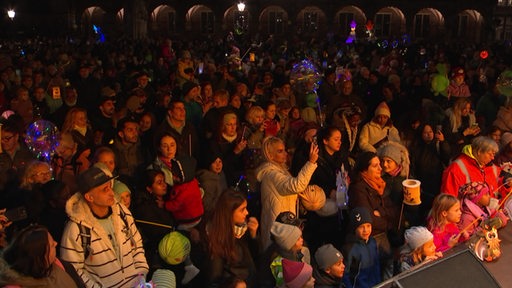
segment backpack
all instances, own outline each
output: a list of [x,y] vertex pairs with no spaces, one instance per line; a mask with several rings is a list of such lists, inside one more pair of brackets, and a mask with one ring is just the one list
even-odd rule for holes
[[[81,239],[82,248],[84,253],[84,261],[89,257],[91,250],[90,244],[91,242],[91,228],[88,227],[81,224],[81,222],[77,224],[80,232],[79,235]],[[121,218],[127,230],[129,227],[128,223],[126,219],[126,214],[122,208],[120,206],[120,214]],[[133,236],[130,232],[129,236],[132,242],[133,242]]]

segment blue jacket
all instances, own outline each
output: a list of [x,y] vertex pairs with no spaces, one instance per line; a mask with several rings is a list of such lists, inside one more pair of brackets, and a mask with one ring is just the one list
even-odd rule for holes
[[347,288],[361,288],[372,287],[381,282],[380,264],[379,259],[376,240],[371,236],[367,243],[366,243],[360,239],[355,239],[355,236],[348,240],[348,249],[346,249],[348,257],[345,258],[346,264],[345,270],[342,281]]

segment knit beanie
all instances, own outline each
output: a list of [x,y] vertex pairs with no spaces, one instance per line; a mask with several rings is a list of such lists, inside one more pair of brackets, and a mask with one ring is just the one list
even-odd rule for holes
[[129,194],[131,194],[131,190],[129,189],[127,185],[122,182],[118,180],[114,180],[113,191],[114,189],[115,196],[118,201],[120,198],[121,193],[125,192],[129,192]]
[[320,209],[325,205],[326,201],[326,196],[322,188],[317,185],[308,185],[305,191],[301,192],[299,195],[301,202],[306,210],[311,211],[316,211]]
[[333,265],[337,263],[338,261],[343,259],[343,256],[340,251],[335,248],[332,244],[325,244],[317,249],[314,256],[319,269],[324,270],[329,268]]
[[184,235],[177,231],[173,231],[162,238],[159,243],[158,248],[159,254],[162,259],[167,263],[172,265],[176,265],[182,263],[188,256],[191,250],[190,241]]
[[405,240],[406,242],[412,250],[414,250],[420,247],[429,241],[433,239],[433,235],[427,228],[419,226],[415,226],[406,230],[404,234]]
[[501,141],[501,146],[503,147],[507,146],[511,141],[512,143],[512,133],[508,132],[505,132],[501,137],[500,143]]
[[463,199],[468,199],[474,203],[476,203],[486,194],[490,193],[489,188],[487,184],[483,182],[470,182],[465,184],[459,188],[459,196]]
[[367,223],[373,224],[372,223],[373,221],[371,216],[370,213],[367,208],[363,207],[355,207],[350,213],[350,218],[349,216],[351,226],[353,231],[361,225]]
[[283,273],[283,277],[287,288],[301,288],[311,279],[313,270],[311,266],[306,263],[293,261],[283,258],[282,261]]
[[273,222],[271,229],[271,234],[275,243],[280,247],[286,250],[290,250],[296,243],[302,234],[301,230],[297,226],[285,224],[277,222]]
[[388,105],[383,100],[377,107],[375,111],[375,116],[384,115],[388,117],[391,117],[390,109]]
[[402,167],[401,174],[403,176],[408,176],[409,172],[409,164],[410,166],[409,154],[407,148],[401,144],[397,142],[392,141],[388,141],[382,145],[377,149],[377,154],[379,158],[388,157],[395,161],[398,165]]

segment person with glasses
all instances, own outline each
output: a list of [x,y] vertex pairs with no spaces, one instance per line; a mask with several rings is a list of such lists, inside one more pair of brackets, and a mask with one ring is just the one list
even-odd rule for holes
[[3,123],[1,130],[1,143],[2,153],[0,153],[0,190],[6,189],[9,187],[17,187],[25,171],[26,165],[35,159],[33,155],[25,144],[21,140],[19,129],[17,123],[11,119]]

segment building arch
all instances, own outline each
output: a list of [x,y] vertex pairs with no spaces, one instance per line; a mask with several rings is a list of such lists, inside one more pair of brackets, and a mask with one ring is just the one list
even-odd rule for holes
[[91,35],[94,33],[93,26],[94,25],[98,27],[102,27],[105,21],[106,11],[101,8],[102,7],[96,6],[92,6],[87,8],[82,12],[81,19],[80,31],[85,35]]
[[390,6],[381,8],[374,16],[374,24],[375,36],[379,38],[394,38],[398,37],[406,32],[406,21],[405,17],[403,13],[399,8]]
[[455,37],[462,39],[464,39],[469,42],[475,42],[477,43],[481,41],[481,37],[484,26],[484,19],[482,15],[476,10],[472,10],[468,9],[460,12],[456,15],[453,32]]
[[259,25],[258,29],[262,34],[269,35],[283,35],[287,33],[288,27],[289,17],[287,11],[281,7],[276,5],[271,5],[262,10],[259,17]]
[[243,11],[239,11],[237,5],[233,5],[227,9],[224,13],[223,18],[223,30],[232,31],[239,35],[245,33],[249,28],[250,30],[249,24],[252,20],[250,16],[251,16],[247,9]]
[[345,6],[336,12],[334,21],[333,22],[335,26],[335,31],[339,31],[340,35],[344,37],[348,36],[350,31],[350,22],[354,19],[357,25],[356,30],[356,36],[359,38],[365,36],[365,25],[367,18],[363,10],[355,6],[351,5],[349,6]]
[[416,13],[413,20],[411,33],[414,38],[419,39],[427,39],[429,38],[434,39],[442,36],[444,31],[444,26],[445,22],[444,17],[438,9],[432,8],[423,8]]
[[305,36],[313,36],[324,35],[326,32],[327,23],[327,19],[325,13],[319,7],[315,6],[307,6],[298,12],[296,19],[297,27]]
[[188,34],[188,32],[193,33],[192,35],[212,35],[217,31],[215,26],[216,20],[214,12],[212,9],[205,5],[194,5],[188,10],[185,16],[185,30]]
[[160,5],[155,8],[151,13],[150,20],[150,33],[166,36],[172,35],[176,33],[176,19],[177,15],[176,13],[176,9],[168,5]]

